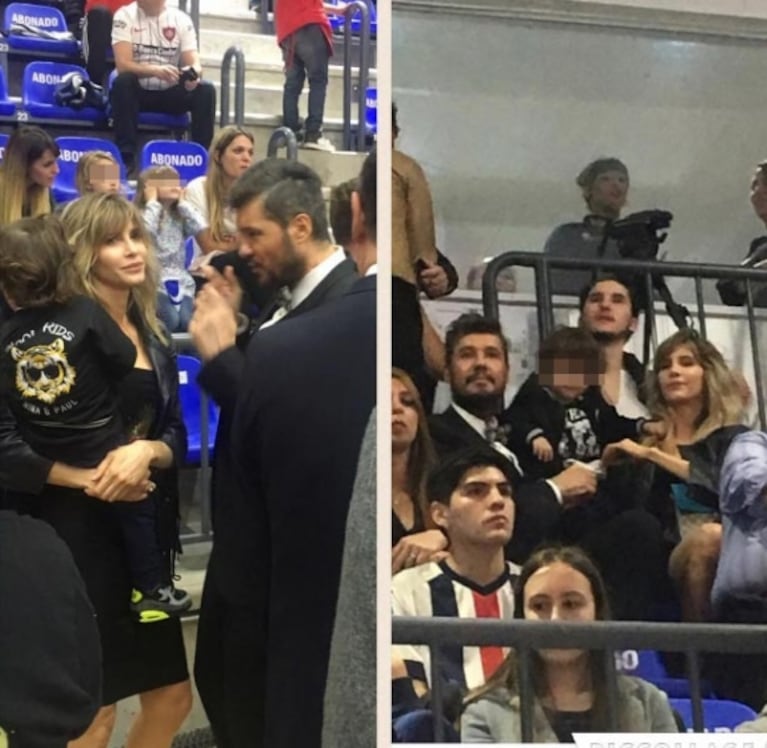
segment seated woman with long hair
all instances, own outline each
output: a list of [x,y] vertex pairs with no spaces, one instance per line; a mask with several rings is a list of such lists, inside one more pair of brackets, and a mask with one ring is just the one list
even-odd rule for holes
[[[531,659],[533,692],[533,741],[537,743],[573,742],[573,732],[644,732],[673,733],[678,729],[666,695],[654,686],[637,678],[616,674],[616,691],[609,695],[603,652],[577,649],[548,649],[533,652]],[[538,551],[523,565],[518,582],[520,602],[517,608],[526,619],[561,622],[566,621],[584,622],[610,619],[604,584],[596,567],[584,552],[574,547],[549,547]],[[516,653],[512,651],[487,684],[469,696],[461,723],[461,737],[463,743],[519,743],[521,739],[521,713]],[[608,708],[609,697],[614,697],[615,725],[611,724]]]
[[740,384],[715,346],[690,330],[680,330],[665,340],[657,349],[651,375],[648,379],[648,407],[653,418],[665,426],[660,435],[650,436],[641,443],[628,439],[606,447],[602,463],[611,464],[625,455],[640,461],[641,471],[632,466],[631,475],[633,489],[647,509],[662,521],[672,552],[669,571],[679,589],[683,617],[687,620],[705,620],[709,613],[709,597],[721,543],[721,526],[718,522],[718,501],[712,456],[717,450],[708,447],[742,423],[744,406]]
[[426,478],[435,461],[435,451],[428,431],[427,420],[418,391],[411,379],[404,371],[394,368],[392,374],[392,574],[409,567],[435,560],[440,560],[439,556],[447,547],[447,538],[431,521],[426,494]]

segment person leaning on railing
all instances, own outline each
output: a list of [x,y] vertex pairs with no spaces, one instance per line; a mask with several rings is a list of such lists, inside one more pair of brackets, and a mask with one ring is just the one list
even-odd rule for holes
[[[608,689],[602,652],[571,649],[548,649],[533,652],[531,659],[534,699],[532,717],[532,741],[538,743],[573,743],[573,733],[624,732],[678,733],[678,728],[666,695],[654,686],[638,678],[616,674],[615,713],[610,715]],[[605,586],[594,563],[580,549],[573,547],[548,547],[537,551],[523,566],[519,577],[516,609],[526,619],[557,622],[610,620]],[[518,743],[522,740],[520,686],[516,652],[512,651],[485,686],[470,694],[461,721],[461,740],[465,743]]]

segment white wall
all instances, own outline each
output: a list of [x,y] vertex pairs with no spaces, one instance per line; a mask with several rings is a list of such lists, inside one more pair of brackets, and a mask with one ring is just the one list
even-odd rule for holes
[[566,0],[567,2],[584,4],[589,3],[595,3],[610,6],[622,6],[658,9],[676,11],[712,14],[726,16],[762,18],[767,18],[767,3],[763,0]]
[[[631,171],[630,211],[663,206],[676,215],[667,244],[669,260],[733,262],[744,256],[749,240],[764,231],[748,204],[748,187],[753,165],[767,155],[767,49],[762,44],[715,36],[668,36],[661,32],[617,30],[590,26],[410,11],[399,3],[393,17],[393,82],[402,133],[399,147],[421,161],[432,184],[438,218],[438,244],[456,263],[463,277],[473,261],[508,250],[538,250],[554,225],[581,217],[585,209],[573,179],[584,164],[601,155],[618,155]],[[687,287],[671,282],[672,289],[686,297]],[[731,1],[745,10],[757,4]]]

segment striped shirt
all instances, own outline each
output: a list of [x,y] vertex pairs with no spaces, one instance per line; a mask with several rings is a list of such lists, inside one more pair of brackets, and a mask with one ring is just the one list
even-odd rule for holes
[[[392,607],[394,616],[514,619],[514,590],[519,568],[510,562],[507,569],[491,584],[480,586],[453,571],[443,560],[440,564],[428,563],[404,570],[392,578]],[[456,683],[465,688],[472,689],[484,684],[502,662],[508,652],[508,648],[488,646],[475,647],[445,646],[442,653],[443,680]],[[392,653],[403,660],[411,678],[429,683],[431,679],[429,648],[421,645],[395,645]]]
[[[115,13],[112,26],[112,45],[121,42],[129,42],[132,46],[133,62],[179,67],[182,52],[197,51],[197,38],[191,19],[187,14],[175,7],[167,7],[157,16],[148,16],[138,6],[135,1],[121,8]],[[144,88],[152,90],[163,90],[176,85],[155,77],[143,77],[138,80]]]

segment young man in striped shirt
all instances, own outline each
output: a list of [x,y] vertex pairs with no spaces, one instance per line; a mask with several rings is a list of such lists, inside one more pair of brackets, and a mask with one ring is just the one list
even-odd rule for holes
[[[447,535],[449,544],[446,558],[438,563],[432,562],[404,570],[392,579],[393,616],[447,617],[513,619],[514,615],[514,586],[519,568],[504,559],[504,548],[513,534],[515,515],[512,486],[518,477],[509,461],[489,447],[479,447],[456,453],[442,463],[428,478],[427,493],[431,500],[432,519]],[[490,677],[506,655],[506,649],[499,647],[464,647],[443,647],[442,682],[456,685],[461,690],[479,687]],[[429,649],[424,646],[398,645],[393,648],[394,671],[404,664],[407,678],[395,679],[393,701],[401,706],[423,695],[431,681]]]

